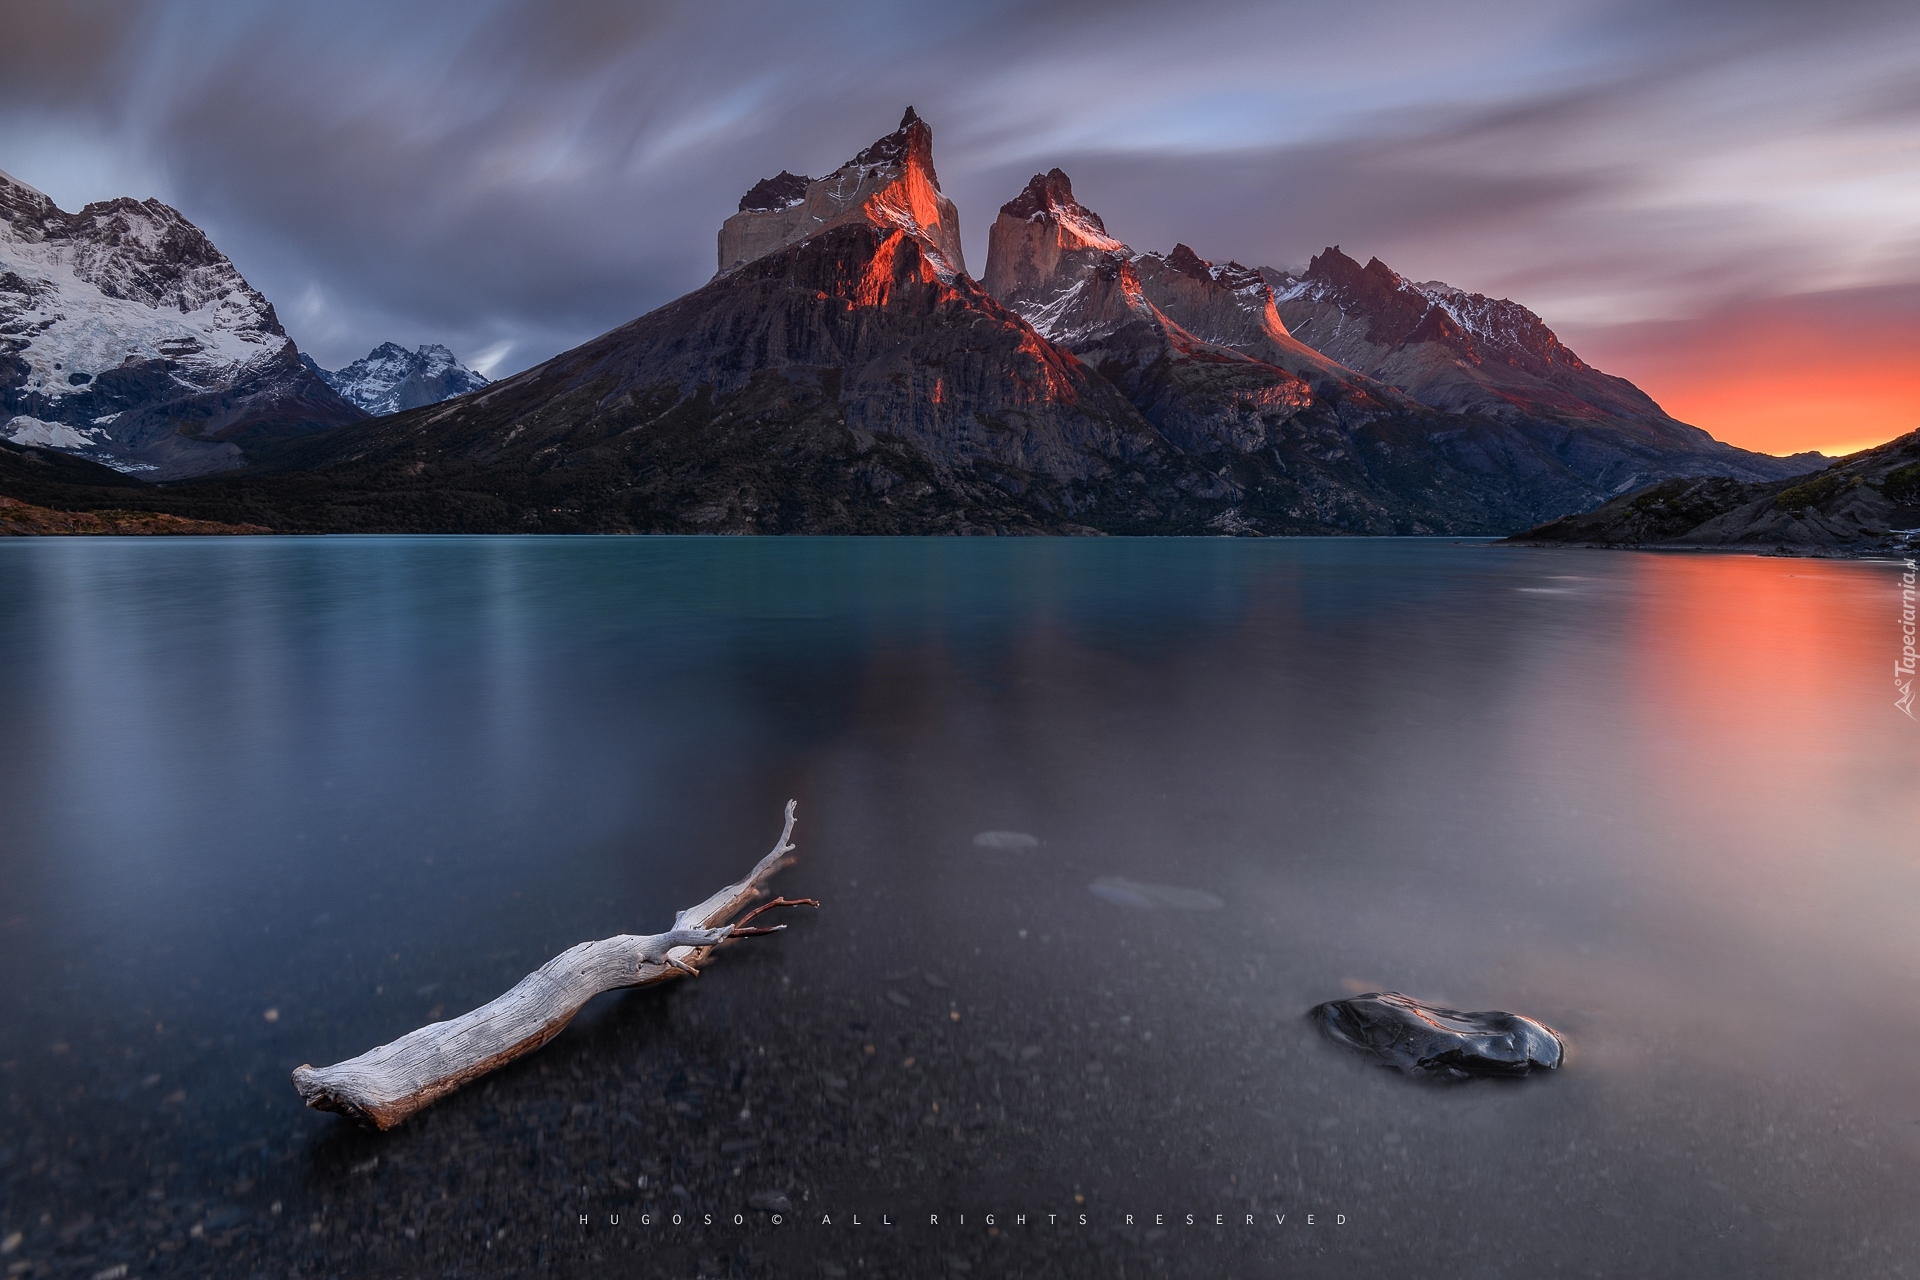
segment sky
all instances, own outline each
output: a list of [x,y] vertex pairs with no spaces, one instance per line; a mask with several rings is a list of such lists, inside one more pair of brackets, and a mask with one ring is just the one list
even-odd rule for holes
[[909,103],[934,127],[936,167],[961,212],[969,267],[981,274],[992,216],[1034,173],[1059,165],[1113,233],[1142,251],[1184,242],[1206,257],[1289,268],[1334,243],[1356,258],[1530,305],[1588,362],[1636,381],[1677,416],[1749,449],[1847,451],[1920,427],[1920,5],[1869,0],[1459,0],[981,3],[533,0],[295,5],[0,0],[0,167],[70,208],[112,196],[159,197],[200,225],[269,299],[300,347],[334,368],[384,342],[440,342],[496,378],[529,366],[697,287],[713,274],[716,230],[751,184],[783,169],[820,176],[893,127]]

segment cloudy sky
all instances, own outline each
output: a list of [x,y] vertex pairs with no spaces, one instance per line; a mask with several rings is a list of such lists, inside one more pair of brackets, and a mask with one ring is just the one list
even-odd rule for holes
[[550,0],[284,5],[0,0],[0,167],[71,207],[112,195],[160,196],[201,225],[271,300],[300,346],[334,367],[385,341],[441,341],[495,377],[525,367],[696,287],[714,271],[714,233],[748,185],[783,168],[820,175],[893,126],[909,102],[934,126],[941,181],[962,212],[970,267],[982,271],[990,219],[1033,172],[1059,164],[1113,232],[1141,250],[1185,241],[1205,256],[1288,267],[1333,242],[1402,272],[1528,303],[1594,364],[1638,381],[1678,415],[1736,443],[1772,451],[1860,446],[1920,426],[1920,6],[1859,0],[1521,0],[1162,3],[674,3]]

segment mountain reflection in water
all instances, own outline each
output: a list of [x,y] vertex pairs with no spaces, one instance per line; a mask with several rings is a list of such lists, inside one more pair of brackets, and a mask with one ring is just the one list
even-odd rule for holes
[[[529,1069],[501,1076],[499,1099],[637,1071],[594,1039],[699,1016],[733,1018],[729,1054],[815,1052],[777,1029],[776,1012],[813,1029],[835,1099],[855,1109],[881,1070],[991,1119],[942,1156],[900,1141],[777,1185],[818,1202],[966,1207],[985,1198],[1230,1212],[1245,1203],[1347,1214],[1338,1242],[1216,1240],[1317,1275],[1426,1267],[1434,1238],[1478,1242],[1491,1274],[1536,1274],[1558,1259],[1607,1274],[1882,1275],[1920,1255],[1914,1062],[1920,1060],[1920,727],[1892,708],[1898,592],[1887,565],[1510,549],[1412,540],[273,539],[15,539],[0,546],[0,929],[3,1230],[23,1230],[20,1258],[134,1257],[216,1212],[274,1257],[274,1222],[306,1222],[375,1152],[298,1105],[287,1071],[344,1057],[490,998],[572,942],[661,926],[764,852],[788,795],[800,798],[800,862],[780,889],[822,899],[819,915],[725,956],[698,985],[598,1002]],[[1543,1079],[1426,1090],[1318,1041],[1305,1010],[1365,990],[1532,1016],[1566,1037],[1567,1064]],[[642,1162],[649,1110],[588,1155],[531,1162],[505,1194],[544,1208]],[[495,1107],[476,1091],[445,1100],[395,1143],[453,1141],[485,1154]],[[389,1145],[382,1176],[435,1196]],[[125,1209],[155,1187],[154,1218]]]

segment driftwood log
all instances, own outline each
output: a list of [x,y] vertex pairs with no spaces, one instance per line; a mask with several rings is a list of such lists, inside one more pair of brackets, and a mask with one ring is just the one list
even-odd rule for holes
[[746,877],[676,915],[672,930],[652,936],[623,935],[578,945],[560,954],[495,1000],[460,1017],[421,1028],[351,1059],[321,1069],[303,1064],[292,1073],[292,1083],[309,1107],[340,1113],[375,1129],[389,1130],[447,1093],[541,1046],[557,1035],[591,998],[606,991],[648,985],[699,972],[699,967],[722,942],[777,931],[785,926],[747,927],[747,922],[768,908],[785,905],[819,905],[811,900],[774,899],[735,922],[734,916],[764,892],[764,882],[789,862],[796,803],[788,801],[781,838]]

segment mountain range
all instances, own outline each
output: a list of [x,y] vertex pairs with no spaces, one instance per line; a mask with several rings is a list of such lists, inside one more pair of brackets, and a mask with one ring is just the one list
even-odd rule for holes
[[[1784,459],[1737,450],[1671,418],[1632,384],[1587,367],[1525,307],[1436,284],[1410,284],[1375,260],[1364,267],[1331,248],[1299,275],[1206,261],[1186,247],[1136,253],[1075,199],[1066,173],[1039,174],[997,213],[982,278],[967,274],[955,205],[939,190],[930,127],[910,109],[899,126],[822,179],[784,172],[754,184],[718,232],[716,274],[705,286],[536,367],[444,402],[407,406],[416,354],[389,344],[335,375],[287,358],[356,417],[340,424],[286,429],[247,444],[244,470],[145,494],[153,510],[288,529],[705,532],[1505,533],[1593,507],[1649,483],[1689,475],[1767,484],[1827,463],[1819,454]],[[30,500],[56,507],[86,498],[45,478]],[[0,456],[0,483],[27,473]],[[111,504],[126,508],[132,491],[112,484]]]

